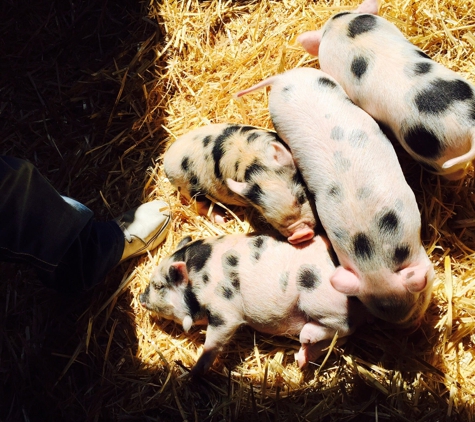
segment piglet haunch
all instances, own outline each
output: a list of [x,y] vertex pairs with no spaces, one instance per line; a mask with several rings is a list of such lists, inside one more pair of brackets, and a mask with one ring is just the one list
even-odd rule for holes
[[350,98],[384,127],[388,128],[411,156],[420,162],[429,170],[443,175],[449,179],[463,178],[469,164],[475,157],[475,86],[444,66],[432,60],[422,51],[408,41],[394,25],[378,15],[378,0],[365,0],[355,11],[338,13],[329,19],[321,30],[304,32],[297,39],[310,54],[318,55],[321,69],[335,78],[342,86]]
[[414,194],[406,182],[393,147],[374,120],[351,101],[336,80],[322,71],[310,68],[297,68],[269,78],[236,95],[240,96],[266,86],[272,87],[269,97],[269,109],[271,118],[278,134],[289,146],[308,189],[314,198],[319,219],[338,257],[340,265],[331,277],[331,283],[339,292],[359,298],[375,316],[392,323],[405,324],[419,321],[428,306],[434,275],[433,267],[421,243],[420,234],[421,218]]
[[150,283],[140,297],[141,304],[161,317],[173,320],[183,325],[185,332],[194,324],[208,324],[203,352],[192,370],[192,375],[200,375],[207,371],[239,326],[246,324],[261,332],[276,335],[300,335],[301,348],[297,355],[299,367],[305,366],[308,361],[318,358],[337,332],[341,344],[357,327],[366,321],[368,315],[361,302],[335,290],[329,280],[335,269],[329,250],[328,240],[318,236],[309,241],[295,246],[267,235],[251,234],[235,234],[192,241],[190,237],[184,238],[174,253],[162,260],[152,273]]
[[[211,124],[191,131],[180,137],[169,147],[164,156],[164,170],[171,183],[187,198],[196,197],[200,213],[207,214],[205,194],[224,204],[255,207],[267,221],[293,244],[306,241],[314,237],[315,218],[303,183],[290,153],[282,143],[275,132],[238,124]],[[215,219],[219,221],[219,217],[214,214]]]

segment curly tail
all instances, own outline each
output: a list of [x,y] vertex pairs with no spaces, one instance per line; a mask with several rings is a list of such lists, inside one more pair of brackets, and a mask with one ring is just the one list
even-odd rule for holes
[[260,82],[244,90],[240,91],[236,94],[235,95],[236,97],[240,97],[254,91],[267,86],[272,85],[276,77],[277,76],[272,76],[268,78],[267,78]]
[[471,145],[470,150],[466,153],[458,157],[453,158],[445,162],[442,166],[443,169],[448,169],[455,166],[459,165],[463,163],[468,163],[475,159],[475,128],[471,130]]

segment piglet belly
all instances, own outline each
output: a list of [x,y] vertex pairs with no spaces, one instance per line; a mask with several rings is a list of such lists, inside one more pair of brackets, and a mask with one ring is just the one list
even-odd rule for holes
[[275,335],[298,335],[304,326],[308,321],[308,317],[303,314],[296,314],[277,318],[265,319],[263,315],[259,318],[246,319],[247,324],[257,331],[268,334]]

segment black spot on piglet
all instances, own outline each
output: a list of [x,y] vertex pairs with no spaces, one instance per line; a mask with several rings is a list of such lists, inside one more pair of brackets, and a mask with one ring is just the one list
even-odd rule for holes
[[364,233],[357,233],[353,238],[353,243],[354,253],[357,258],[364,260],[370,260],[374,253],[374,248],[372,240]]
[[230,272],[228,276],[234,289],[236,289],[238,292],[240,289],[240,280],[239,273],[237,272]]
[[314,265],[306,264],[300,265],[297,275],[297,282],[298,286],[302,289],[311,290],[317,288],[321,281],[321,277],[318,268]]
[[188,172],[190,163],[189,162],[189,157],[185,155],[181,162],[181,168],[184,172]]
[[318,77],[317,83],[322,86],[325,86],[330,88],[334,88],[337,86],[335,82],[330,79],[326,77],[320,77],[319,79]]
[[260,173],[264,172],[265,170],[264,166],[256,159],[246,168],[244,176],[244,181],[249,182],[252,178]]
[[329,186],[328,191],[327,190],[329,198],[337,201],[341,201],[343,195],[341,186],[336,184],[332,184],[334,185]]
[[214,162],[214,171],[216,178],[220,179],[222,178],[222,174],[220,166],[220,162],[222,158],[225,153],[225,145],[229,137],[236,133],[236,132],[240,130],[243,132],[247,131],[243,128],[246,128],[238,125],[230,125],[225,128],[220,135],[216,137],[212,150],[212,154]]
[[194,322],[201,313],[202,309],[199,303],[195,294],[192,289],[192,285],[188,284],[185,290],[184,297],[185,303]]
[[259,206],[262,206],[262,198],[264,195],[264,193],[258,184],[257,185],[256,183],[251,185],[249,189],[245,192],[244,191],[244,196],[252,203]]
[[230,300],[233,298],[234,294],[233,290],[230,288],[226,286],[222,286],[222,294],[224,298]]
[[395,211],[391,210],[384,214],[379,220],[378,224],[379,230],[383,233],[391,234],[395,232],[398,228],[399,224],[399,219]]
[[330,134],[330,139],[338,141],[344,139],[344,129],[340,126],[337,126],[333,127]]
[[237,266],[239,262],[239,258],[238,256],[233,254],[228,254],[230,255],[226,255],[225,261],[227,266],[231,266],[233,267]]
[[216,312],[212,312],[208,310],[208,321],[210,326],[217,327],[221,326],[225,324],[225,320],[223,318],[220,314]]
[[409,257],[410,253],[410,248],[408,245],[404,244],[405,245],[400,245],[397,247],[395,249],[393,257],[393,261],[398,265],[400,265]]
[[428,87],[422,90],[415,96],[414,100],[418,110],[422,113],[427,113],[436,114],[444,112],[454,101],[463,101],[473,98],[473,93],[469,84],[464,81],[457,79],[449,81],[438,78],[436,80],[432,81]]
[[256,132],[252,132],[254,133],[250,133],[247,137],[247,139],[248,143],[252,143],[252,142],[260,137],[260,134]]
[[443,149],[442,143],[433,132],[422,125],[416,125],[409,128],[404,135],[405,141],[410,149],[419,155],[426,158],[435,159],[441,156]]
[[198,240],[191,244],[188,248],[186,253],[187,261],[186,259],[187,268],[189,272],[194,271],[198,272],[202,270],[206,264],[211,255],[212,251],[211,245],[203,242],[203,240]]
[[429,73],[431,70],[433,65],[429,62],[418,62],[417,64],[416,62],[414,69],[414,73],[417,75],[421,75]]
[[355,17],[349,24],[347,34],[350,38],[354,38],[358,35],[372,30],[376,27],[377,23],[377,18],[373,15],[366,14],[362,14]]
[[351,64],[351,70],[355,77],[359,79],[363,76],[366,71],[368,66],[368,62],[367,59],[361,56],[356,56],[353,60]]
[[267,245],[267,237],[260,235],[256,236],[252,236],[250,241],[249,243],[252,261],[256,262],[261,258],[262,252],[266,249]]
[[253,244],[255,248],[261,248],[263,246],[265,239],[263,236],[258,236],[253,239]]

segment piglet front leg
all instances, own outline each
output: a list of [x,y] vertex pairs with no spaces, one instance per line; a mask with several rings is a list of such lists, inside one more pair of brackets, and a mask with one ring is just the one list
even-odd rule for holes
[[199,377],[206,373],[213,363],[218,354],[222,351],[223,347],[228,343],[239,326],[239,323],[235,324],[229,323],[229,321],[224,322],[220,317],[209,315],[209,324],[207,329],[203,352],[190,372],[191,377]]

